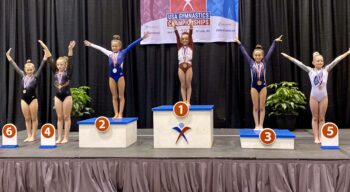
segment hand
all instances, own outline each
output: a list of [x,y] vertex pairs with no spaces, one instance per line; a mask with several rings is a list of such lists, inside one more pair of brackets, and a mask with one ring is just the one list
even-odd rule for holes
[[237,44],[241,45],[241,43],[238,37],[236,37],[233,42],[237,43]]
[[43,42],[42,40],[38,40],[39,43],[44,50],[46,50],[47,49],[48,51],[48,48]]
[[46,60],[50,57],[52,56],[51,52],[47,49],[44,49],[44,60]]
[[90,47],[91,46],[91,42],[87,41],[89,40],[84,40],[84,45]]
[[283,35],[280,35],[279,37],[274,40],[277,42],[282,42],[282,39]]
[[280,54],[289,59],[290,57],[290,56],[283,52]]
[[142,39],[145,39],[149,37],[150,33],[148,32],[144,32],[144,37],[143,35]]
[[175,21],[173,19],[172,23],[172,27],[175,28],[177,27],[175,26],[177,26]]
[[8,61],[12,61],[12,57],[10,55],[12,48],[11,48],[6,52],[6,56],[8,60]]
[[75,47],[76,43],[75,41],[70,41],[68,48],[69,49],[71,50],[72,49]]

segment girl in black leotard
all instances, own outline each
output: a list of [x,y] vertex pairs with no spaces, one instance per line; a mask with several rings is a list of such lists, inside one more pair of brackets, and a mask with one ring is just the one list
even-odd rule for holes
[[37,118],[38,110],[38,104],[36,90],[37,85],[38,77],[44,66],[46,62],[47,58],[51,56],[51,54],[45,51],[44,57],[38,70],[35,72],[35,67],[31,60],[27,60],[24,66],[24,72],[19,68],[10,55],[11,51],[11,47],[6,54],[8,60],[15,70],[22,78],[22,84],[21,107],[25,120],[25,123],[27,131],[27,137],[24,142],[30,141],[34,141],[36,137],[36,133],[38,125],[38,116]]
[[[70,91],[71,70],[72,68],[68,62],[71,61],[70,57],[73,56],[73,49],[75,46],[75,41],[71,41],[68,47],[68,56],[59,57],[56,61],[52,58],[48,59],[52,62],[52,67],[54,74],[54,85],[56,89],[56,94],[54,99],[55,105],[55,110],[57,114],[57,129],[58,137],[56,143],[60,144],[63,143],[67,143],[69,140],[69,135],[71,123],[72,98]],[[42,42],[39,42],[45,51],[50,52],[46,45]],[[62,139],[63,126],[64,122],[64,135]]]

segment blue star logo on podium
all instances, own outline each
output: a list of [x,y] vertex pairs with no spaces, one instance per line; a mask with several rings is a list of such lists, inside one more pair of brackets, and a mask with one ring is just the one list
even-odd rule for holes
[[186,127],[184,123],[180,123],[179,126],[171,128],[175,130],[179,133],[177,140],[176,141],[177,144],[179,140],[182,136],[184,138],[187,143],[188,143],[188,141],[185,135],[185,131],[186,132],[191,129],[191,128],[187,126]]

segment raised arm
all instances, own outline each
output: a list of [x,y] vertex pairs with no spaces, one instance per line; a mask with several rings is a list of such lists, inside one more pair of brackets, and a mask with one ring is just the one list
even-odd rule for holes
[[281,54],[286,58],[297,65],[299,67],[308,73],[312,70],[312,68],[307,66],[300,61],[282,52]]
[[270,58],[272,54],[273,50],[274,51],[276,44],[276,42],[282,42],[282,35],[280,36],[273,41],[270,47],[268,52],[264,58],[264,61],[267,62]]
[[85,46],[90,47],[91,47],[100,51],[106,55],[109,56],[112,54],[113,54],[113,52],[102,47],[92,43],[86,40],[85,39],[84,44]]
[[140,38],[135,41],[127,46],[128,47],[122,50],[123,54],[126,54],[134,47],[144,39],[145,39],[149,36],[149,32],[145,32],[143,37]]
[[6,56],[11,65],[14,67],[15,71],[23,77],[25,74],[17,65],[13,60],[11,56],[10,56],[12,48],[11,48],[6,52]]
[[328,65],[324,68],[328,71],[328,72],[333,69],[334,66],[335,68],[336,64],[337,64],[342,60],[349,55],[350,55],[350,47],[349,50],[341,55],[339,56]]
[[40,74],[43,68],[47,62],[48,58],[49,58],[53,55],[51,53],[45,44],[40,40],[38,40],[38,41],[43,48],[44,54],[44,55],[39,68],[38,69],[35,73],[34,76],[38,78],[38,77]]
[[191,48],[192,50],[193,48],[193,36],[192,38],[193,32],[193,20],[188,21],[190,22],[189,37],[189,45]]
[[181,47],[181,42],[179,33],[176,27],[176,24],[174,20],[172,23],[172,27],[173,26],[176,37],[177,45],[178,49],[182,48]]
[[238,38],[237,36],[234,40],[234,42],[238,44],[239,45],[239,49],[240,49],[244,57],[249,64],[250,65],[255,62],[254,61],[251,57],[250,57],[245,48],[242,44]]

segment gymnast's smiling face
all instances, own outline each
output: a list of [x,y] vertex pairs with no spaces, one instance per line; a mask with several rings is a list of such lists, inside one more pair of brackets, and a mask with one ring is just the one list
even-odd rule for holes
[[112,40],[111,44],[111,48],[114,53],[115,53],[119,52],[122,47],[121,41],[119,40]]
[[187,33],[183,33],[181,36],[181,43],[186,46],[189,44],[189,34]]
[[67,66],[67,61],[64,59],[59,58],[58,60],[57,58],[56,65],[59,72],[64,72],[66,70]]
[[321,69],[323,67],[324,63],[323,57],[322,55],[318,55],[314,57],[313,58],[312,64],[315,66],[316,69]]
[[24,71],[26,75],[31,76],[32,76],[35,71],[35,68],[33,63],[26,63],[24,67]]
[[257,49],[253,51],[253,57],[256,63],[260,63],[264,57],[264,54],[262,50],[258,49]]

